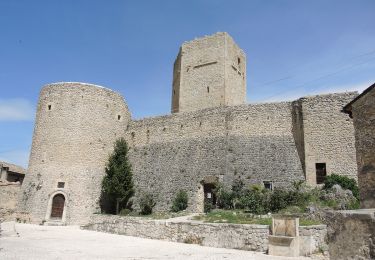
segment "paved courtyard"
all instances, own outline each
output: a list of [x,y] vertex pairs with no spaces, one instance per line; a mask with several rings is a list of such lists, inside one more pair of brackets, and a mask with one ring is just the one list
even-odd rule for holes
[[125,236],[82,230],[75,226],[58,227],[33,225],[27,224],[16,224],[12,222],[1,223],[0,252],[0,259],[29,259],[27,260],[37,259],[126,259],[235,259],[284,260],[297,258],[274,257],[255,252],[227,249],[204,247],[203,246],[169,242]]

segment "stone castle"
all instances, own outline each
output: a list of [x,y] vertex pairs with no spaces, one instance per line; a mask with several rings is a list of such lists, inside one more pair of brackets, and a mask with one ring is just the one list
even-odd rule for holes
[[102,179],[105,173],[105,166],[116,139],[124,137],[130,146],[129,157],[132,164],[136,188],[135,205],[140,194],[147,191],[156,197],[155,211],[169,210],[173,199],[179,190],[187,191],[189,198],[189,211],[202,213],[205,199],[213,197],[212,190],[218,182],[228,186],[240,178],[246,185],[259,184],[269,189],[289,185],[297,180],[305,180],[312,185],[320,184],[326,175],[334,173],[356,178],[357,170],[353,121],[341,112],[343,106],[357,96],[357,92],[321,95],[301,98],[295,101],[258,104],[246,104],[246,56],[227,33],[218,33],[184,43],[181,47],[174,64],[171,114],[138,120],[133,119],[126,103],[121,95],[111,90],[91,84],[67,82],[45,85],[41,91],[38,106],[29,165],[20,196],[19,209],[32,222],[48,221],[56,217],[66,224],[85,224],[92,214],[100,212],[99,201]]

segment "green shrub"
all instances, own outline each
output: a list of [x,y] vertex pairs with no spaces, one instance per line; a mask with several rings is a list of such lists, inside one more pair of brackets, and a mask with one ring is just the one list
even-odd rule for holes
[[234,181],[231,189],[233,194],[232,196],[235,198],[238,198],[242,196],[244,190],[244,186],[245,186],[242,180],[239,179],[238,181],[238,179]]
[[270,197],[270,208],[271,212],[277,212],[287,207],[288,206],[292,205],[290,200],[289,191],[277,188],[273,190]]
[[347,209],[352,210],[361,208],[360,207],[360,201],[357,199],[353,200],[348,204],[348,205]]
[[207,213],[211,212],[211,210],[215,207],[209,202],[205,202],[204,205],[204,212]]
[[143,215],[148,215],[152,214],[152,211],[154,207],[156,204],[152,195],[148,193],[146,193],[142,195],[139,201],[140,210],[140,214]]
[[242,197],[240,198],[239,199],[244,208],[250,212],[256,214],[266,214],[268,209],[268,198],[262,188],[258,186],[253,186],[249,188],[251,189],[246,189],[243,193]]
[[234,207],[234,194],[232,191],[228,191],[221,185],[220,184],[216,191],[217,197],[217,203],[218,208],[225,209],[233,209]]
[[330,189],[336,184],[340,185],[343,189],[347,189],[352,191],[353,196],[359,199],[359,188],[355,180],[346,176],[341,176],[336,174],[332,174],[332,175],[326,177],[325,182],[324,180],[324,185],[323,189],[327,190]]
[[180,190],[177,194],[173,202],[173,204],[171,210],[174,212],[178,212],[186,209],[188,205],[188,196],[186,192],[182,190]]
[[124,216],[125,216],[129,215],[132,211],[130,209],[126,208],[124,209],[122,209],[119,213],[119,215]]

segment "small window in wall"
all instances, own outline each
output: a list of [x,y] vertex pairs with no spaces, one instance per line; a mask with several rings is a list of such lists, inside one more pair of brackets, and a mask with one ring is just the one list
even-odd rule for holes
[[65,182],[58,182],[58,183],[57,187],[60,188],[64,188],[65,186]]
[[208,86],[207,88],[207,92],[208,94],[210,90]]
[[48,106],[48,107],[49,112],[52,108],[52,105],[50,103]]
[[237,59],[238,65],[240,65],[241,61],[239,57],[238,56],[238,61]]
[[326,167],[326,163],[316,163],[316,183],[319,184],[323,184],[326,176],[327,176]]
[[273,183],[270,181],[263,181],[264,187],[265,189],[269,190],[273,190]]
[[119,120],[121,120],[121,115],[118,115],[117,118]]

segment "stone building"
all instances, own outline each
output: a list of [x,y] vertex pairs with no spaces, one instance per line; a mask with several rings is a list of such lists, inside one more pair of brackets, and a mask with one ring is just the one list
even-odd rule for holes
[[189,211],[203,212],[204,200],[212,196],[212,190],[218,182],[230,186],[234,180],[241,179],[246,185],[260,184],[270,189],[289,185],[297,180],[304,180],[313,185],[321,183],[325,176],[333,173],[356,177],[354,129],[351,120],[341,112],[342,107],[358,95],[354,92],[322,95],[301,98],[295,101],[258,104],[246,104],[246,56],[227,33],[218,33],[185,43],[181,47],[174,65],[172,89],[172,114],[144,119],[133,119],[124,99],[117,93],[105,88],[85,83],[56,83],[47,85],[42,89],[39,100],[29,166],[20,197],[19,210],[28,216],[32,222],[51,221],[55,219],[70,224],[86,223],[91,214],[101,211],[98,204],[105,164],[117,138],[124,137],[130,146],[129,157],[132,164],[136,191],[134,206],[141,194],[147,192],[156,197],[155,211],[169,210],[173,199],[179,190],[185,190],[189,197]]
[[21,189],[21,185],[25,176],[25,169],[20,166],[1,161],[0,162],[0,222],[5,219],[12,219],[13,215],[16,211],[18,196]]
[[344,112],[348,113],[354,121],[357,157],[358,173],[358,181],[360,190],[361,208],[375,208],[375,84],[373,84],[344,107]]
[[25,176],[25,172],[26,172],[24,168],[20,166],[1,161],[0,162],[0,181],[5,182],[18,182],[22,183]]

